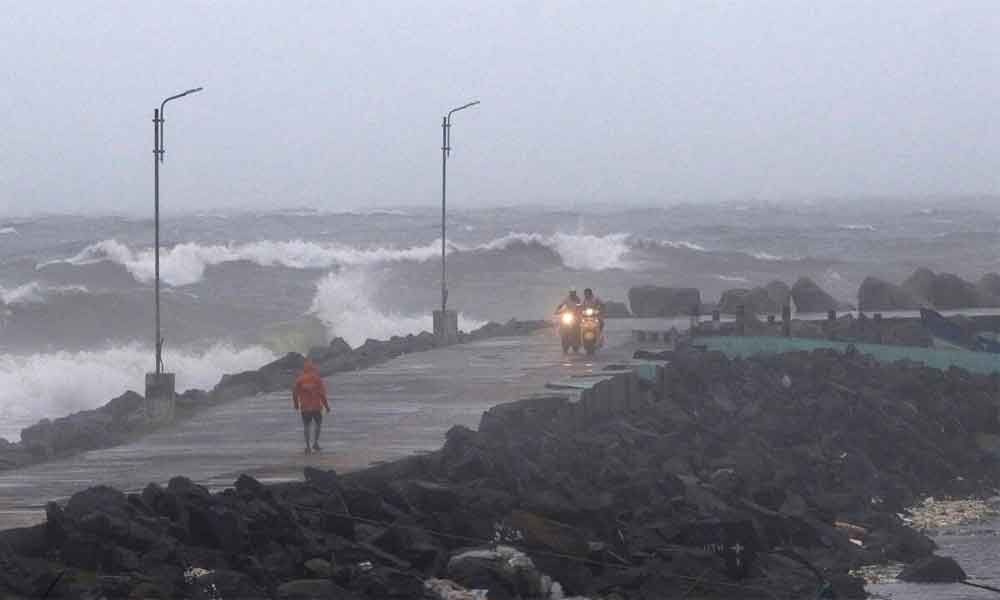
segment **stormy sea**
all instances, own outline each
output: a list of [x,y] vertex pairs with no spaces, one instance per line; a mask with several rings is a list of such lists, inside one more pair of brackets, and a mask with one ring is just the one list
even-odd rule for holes
[[[997,268],[1000,214],[973,202],[911,202],[901,205],[874,200],[799,204],[737,203],[626,209],[500,208],[450,212],[448,227],[449,305],[461,311],[460,326],[466,330],[488,321],[547,316],[569,288],[593,287],[605,300],[624,300],[631,285],[652,284],[699,287],[704,301],[714,301],[724,290],[808,276],[844,302],[854,302],[861,279],[870,274],[898,283],[921,265],[975,279]],[[161,265],[165,367],[178,373],[178,389],[212,386],[223,373],[258,367],[285,351],[302,350],[339,335],[352,344],[431,328],[430,310],[440,302],[440,212],[431,207],[322,213],[309,209],[254,213],[216,212],[167,217],[163,220]],[[20,429],[39,420],[101,405],[126,389],[141,389],[143,373],[153,368],[153,230],[151,218],[54,215],[0,220],[0,437],[17,440]]]

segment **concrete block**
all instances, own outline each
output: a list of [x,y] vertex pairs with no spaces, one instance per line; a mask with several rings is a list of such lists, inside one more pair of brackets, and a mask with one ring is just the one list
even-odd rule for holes
[[443,344],[452,344],[457,342],[458,338],[458,329],[457,312],[453,310],[435,310],[433,313],[433,324],[434,334]]
[[173,422],[176,404],[175,373],[147,373],[145,380],[145,391],[144,410],[147,423],[162,424]]

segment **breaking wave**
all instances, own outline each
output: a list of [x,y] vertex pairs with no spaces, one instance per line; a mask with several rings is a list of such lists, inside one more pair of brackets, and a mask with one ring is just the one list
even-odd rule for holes
[[595,271],[628,268],[624,258],[631,250],[629,243],[630,235],[621,233],[602,236],[579,234],[556,233],[549,235],[533,233],[512,233],[482,245],[471,247],[457,247],[461,250],[470,251],[487,251],[504,250],[515,244],[533,244],[550,248],[559,255],[564,265],[570,269]]
[[751,252],[750,256],[759,260],[772,262],[785,260],[785,258],[781,256],[771,254],[764,252]]
[[[384,339],[397,335],[413,334],[434,329],[431,315],[408,315],[380,310],[375,305],[373,298],[377,289],[377,284],[372,275],[362,269],[353,269],[336,273],[329,273],[317,283],[317,290],[309,311],[323,322],[331,337],[341,337],[353,347],[361,346],[367,338]],[[467,331],[482,326],[481,322],[459,315],[459,328]]]
[[[440,241],[426,245],[401,249],[380,247],[364,249],[338,244],[324,244],[299,240],[287,241],[263,241],[244,244],[208,245],[185,243],[161,250],[160,265],[162,280],[169,285],[180,286],[192,284],[201,280],[208,266],[240,261],[249,261],[265,267],[282,266],[298,269],[321,269],[336,266],[352,266],[394,261],[423,261],[438,256]],[[122,264],[139,282],[148,283],[156,276],[153,249],[134,250],[116,240],[104,240],[85,248],[75,256],[59,262],[83,265],[106,261]]]
[[[362,248],[341,244],[298,240],[284,241],[263,241],[241,244],[223,244],[205,245],[194,243],[183,243],[161,250],[160,263],[162,280],[169,285],[180,286],[196,283],[202,279],[207,267],[230,262],[249,261],[265,267],[280,266],[297,269],[326,269],[334,267],[358,267],[381,263],[406,261],[421,262],[437,258],[440,254],[440,238],[427,244],[401,248],[383,247]],[[533,244],[549,248],[558,254],[566,267],[578,270],[602,270],[628,267],[625,258],[631,248],[629,234],[594,235],[557,233],[549,234],[512,233],[486,243],[477,245],[449,244],[447,252],[479,252],[505,250],[516,244]],[[94,243],[70,258],[40,264],[38,269],[59,262],[80,265],[111,262],[123,265],[138,282],[146,283],[152,281],[155,275],[154,254],[151,248],[136,250],[114,239]]]
[[19,234],[18,230],[13,227],[2,227],[0,230],[0,235],[15,235]]
[[[144,375],[152,366],[152,350],[137,342],[98,351],[40,353],[27,355],[0,354],[0,436],[11,440],[18,439],[20,430],[44,418],[61,417],[76,411],[95,408],[130,389],[143,393]],[[238,349],[226,344],[216,344],[202,351],[164,349],[164,362],[168,370],[176,372],[178,391],[196,387],[206,389],[215,385],[223,374],[255,369],[275,359],[275,354],[260,346]]]
[[33,281],[23,285],[9,289],[0,287],[0,304],[5,304],[9,305],[18,304],[40,303],[45,302],[46,296],[50,294],[87,293],[88,289],[83,286],[72,285],[64,286],[51,286],[35,281]]

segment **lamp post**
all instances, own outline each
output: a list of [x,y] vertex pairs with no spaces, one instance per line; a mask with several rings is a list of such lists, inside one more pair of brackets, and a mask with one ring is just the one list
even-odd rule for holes
[[155,294],[155,372],[158,377],[163,372],[161,327],[160,310],[160,267],[159,204],[159,167],[165,153],[163,148],[165,113],[165,105],[169,102],[200,91],[204,88],[198,87],[166,98],[161,104],[159,109],[154,109],[154,216]]
[[203,90],[199,87],[165,98],[158,109],[154,109],[154,215],[155,305],[155,372],[146,374],[145,412],[147,421],[156,423],[172,421],[174,416],[175,398],[175,378],[173,373],[163,373],[162,351],[163,341],[161,333],[160,302],[160,243],[159,220],[159,169],[165,153],[163,145],[164,138],[165,106],[168,102]]
[[456,112],[478,105],[480,101],[476,100],[451,110],[442,118],[442,191],[441,226],[441,311],[435,311],[435,334],[447,342],[457,334],[457,314],[447,312],[447,301],[448,295],[446,275],[446,186],[447,160],[450,154],[450,137],[451,117]]

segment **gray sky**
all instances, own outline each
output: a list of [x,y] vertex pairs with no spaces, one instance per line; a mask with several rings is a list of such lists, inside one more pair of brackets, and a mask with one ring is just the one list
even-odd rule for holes
[[314,206],[330,210],[440,202],[440,115],[476,97],[483,105],[456,115],[449,183],[454,205],[708,201],[714,199],[873,195],[1000,194],[1000,7],[995,1],[763,2],[441,2],[28,2],[1,0],[0,10],[0,215],[48,211],[149,212],[152,201],[152,110],[165,95],[202,84],[206,92],[168,105],[163,194],[169,212],[208,208]]

